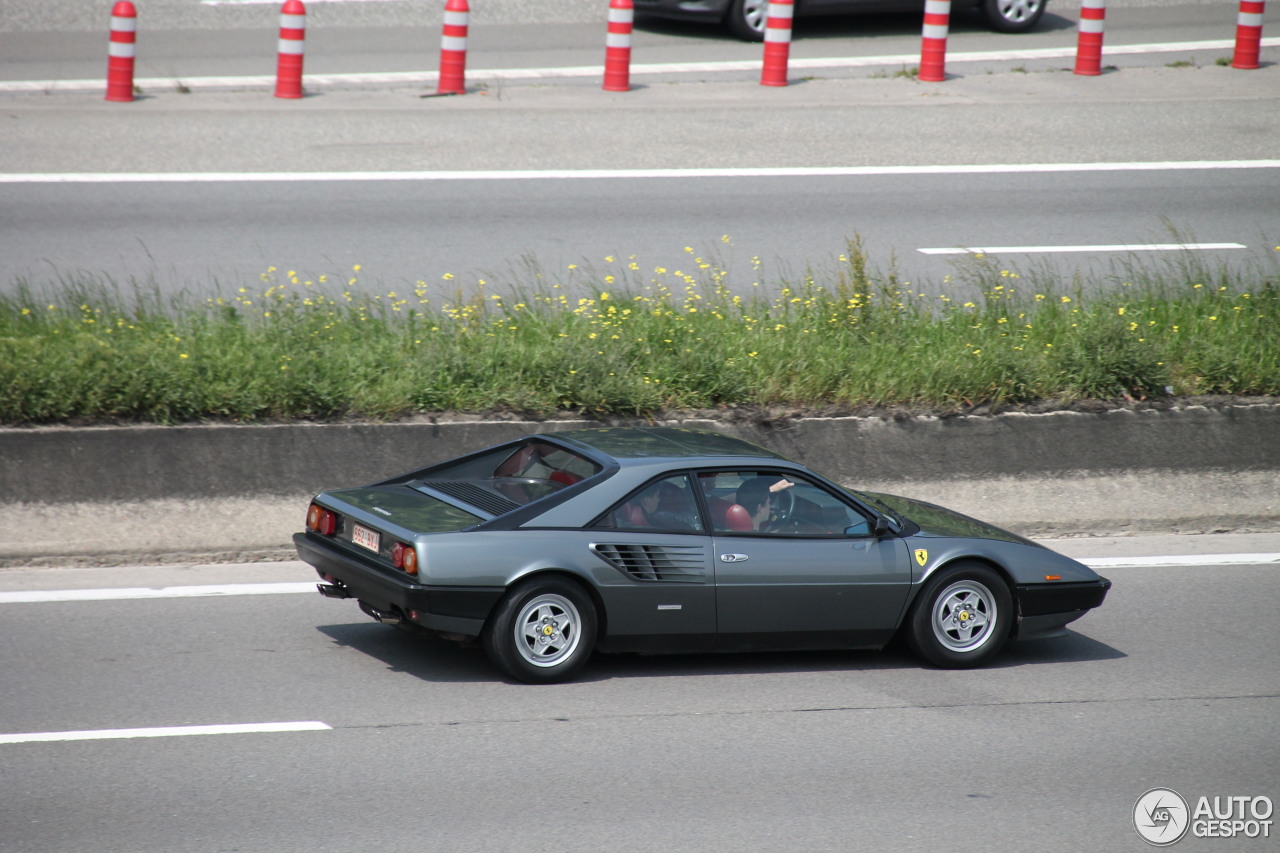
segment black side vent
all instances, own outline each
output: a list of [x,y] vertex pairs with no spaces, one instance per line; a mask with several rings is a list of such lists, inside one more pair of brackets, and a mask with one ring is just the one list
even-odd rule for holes
[[519,504],[493,492],[471,481],[431,481],[424,481],[423,485],[478,508],[495,516],[499,516],[518,508]]
[[592,543],[590,549],[612,566],[637,580],[675,582],[703,582],[706,574],[706,562],[705,549],[700,546],[684,546]]

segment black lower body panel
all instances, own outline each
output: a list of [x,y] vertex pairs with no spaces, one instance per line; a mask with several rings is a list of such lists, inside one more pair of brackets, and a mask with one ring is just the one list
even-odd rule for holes
[[1089,610],[1102,604],[1111,586],[1111,580],[1100,578],[1096,581],[1071,583],[1052,583],[1018,586],[1016,590],[1019,618],[1014,637],[1020,640],[1037,639],[1059,636],[1065,633],[1065,626],[1085,615]]
[[364,602],[379,611],[394,613],[415,624],[432,631],[478,638],[493,607],[505,592],[504,588],[437,586],[420,584],[393,576],[378,567],[368,565],[343,551],[308,534],[298,533],[293,538],[300,558],[314,567],[320,577],[328,583],[345,591],[348,597]]

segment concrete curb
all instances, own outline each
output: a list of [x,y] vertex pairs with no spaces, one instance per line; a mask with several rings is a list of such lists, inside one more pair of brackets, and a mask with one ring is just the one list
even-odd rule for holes
[[[668,424],[732,433],[800,460],[844,484],[931,499],[1030,535],[1090,535],[1280,529],[1280,403],[1176,409],[919,418],[807,418],[760,423],[690,418]],[[0,566],[81,562],[137,563],[146,554],[235,560],[284,557],[307,496],[321,489],[361,484],[532,432],[593,426],[594,422],[566,420],[540,423],[493,421],[221,426],[0,429]]]

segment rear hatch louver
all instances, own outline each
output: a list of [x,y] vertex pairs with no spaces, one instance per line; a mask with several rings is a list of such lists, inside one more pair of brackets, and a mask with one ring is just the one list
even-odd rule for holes
[[442,481],[431,480],[422,482],[424,486],[480,509],[494,516],[499,516],[519,508],[520,504],[495,493],[472,481]]

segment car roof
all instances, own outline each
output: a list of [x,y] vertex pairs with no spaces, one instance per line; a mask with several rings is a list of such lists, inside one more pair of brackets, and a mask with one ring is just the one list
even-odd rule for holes
[[756,458],[790,461],[778,454],[741,439],[714,432],[671,427],[611,427],[560,431],[545,435],[553,440],[582,447],[622,463],[628,460],[638,460],[706,458]]

